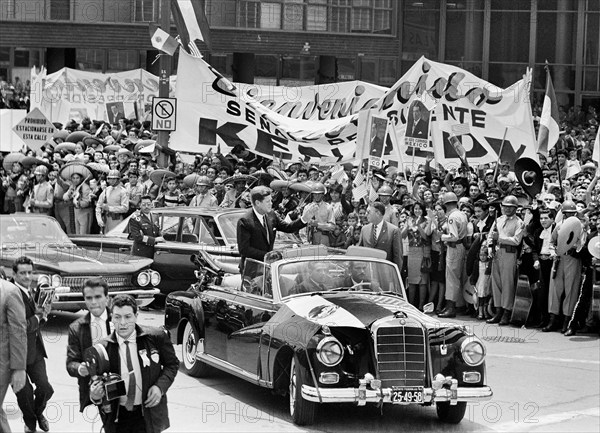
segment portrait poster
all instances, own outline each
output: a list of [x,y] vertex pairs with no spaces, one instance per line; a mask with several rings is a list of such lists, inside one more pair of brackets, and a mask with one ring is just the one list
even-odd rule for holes
[[385,146],[385,141],[388,123],[388,119],[383,117],[370,116],[370,122],[369,159],[369,165],[376,167],[381,168],[382,164]]
[[409,107],[406,131],[405,134],[405,146],[413,148],[419,148],[424,150],[428,148],[429,142],[430,112],[420,100],[415,99]]

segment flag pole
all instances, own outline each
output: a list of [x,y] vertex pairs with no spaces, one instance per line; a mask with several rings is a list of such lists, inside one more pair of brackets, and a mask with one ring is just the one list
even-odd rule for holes
[[[162,55],[160,59],[159,67],[160,71],[159,76],[159,97],[169,97],[170,85],[170,78],[172,70],[172,56]],[[170,4],[170,0],[160,0],[159,19],[160,27],[170,34],[171,23],[170,22],[171,11]],[[168,147],[169,137],[169,131],[158,131],[157,143],[165,149]],[[168,168],[169,156],[163,152],[159,152],[157,160],[159,168]]]
[[494,181],[495,183],[496,179],[501,161],[501,157],[503,150],[505,142],[506,135],[509,127],[505,127],[505,129],[498,156],[498,161],[495,168],[494,175]]

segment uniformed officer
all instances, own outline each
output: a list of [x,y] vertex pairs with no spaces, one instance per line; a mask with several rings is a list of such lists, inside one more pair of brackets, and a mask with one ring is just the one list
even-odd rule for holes
[[329,246],[329,232],[335,228],[335,218],[333,209],[331,205],[323,200],[324,194],[327,192],[325,186],[320,182],[316,182],[313,186],[311,193],[312,195],[312,205],[317,208],[316,214],[310,222],[308,223],[309,231],[312,231],[312,244],[316,245],[320,244],[325,246]]
[[105,232],[109,231],[119,224],[119,222],[123,219],[129,208],[129,201],[126,189],[120,183],[121,176],[118,170],[112,170],[108,173],[107,180],[109,186],[103,191],[98,199],[96,206],[96,215],[98,223],[101,228],[105,228]]
[[467,252],[466,248],[464,244],[467,233],[468,220],[466,214],[460,211],[457,206],[458,199],[455,193],[449,192],[444,194],[442,201],[446,208],[447,216],[447,222],[443,228],[444,232],[441,236],[441,240],[447,245],[446,262],[446,307],[439,315],[439,317],[446,318],[456,317],[456,304],[462,296],[462,290],[466,279],[465,270],[465,263]]
[[390,203],[393,192],[392,187],[385,185],[380,187],[378,191],[379,200],[385,207],[386,211],[384,215],[384,220],[396,226],[400,225],[399,224],[399,216],[397,211],[395,207]]
[[140,209],[134,212],[131,217],[129,224],[129,239],[133,240],[131,254],[137,256],[141,256],[150,258],[154,258],[154,244],[164,242],[164,238],[160,234],[160,229],[158,223],[152,219],[150,211],[153,207],[152,199],[150,195],[141,196]]
[[218,203],[216,197],[208,190],[211,186],[211,182],[208,176],[199,176],[196,181],[195,185],[195,189],[196,195],[192,199],[189,204],[190,207],[199,207],[206,208],[217,207]]
[[508,195],[501,202],[502,214],[492,226],[488,240],[488,246],[494,248],[492,266],[492,293],[496,312],[495,316],[486,322],[503,326],[509,324],[513,308],[516,286],[517,262],[519,250],[524,234],[524,222],[515,215],[518,207],[518,199],[512,195]]
[[[561,207],[561,212],[563,216],[562,221],[558,222],[551,235],[550,256],[554,258],[550,282],[549,295],[549,305],[550,321],[548,325],[541,330],[545,332],[555,331],[561,329],[562,334],[566,332],[578,298],[582,274],[582,263],[580,251],[581,251],[586,242],[585,230],[581,229],[581,234],[577,240],[573,242],[572,247],[563,255],[557,257],[556,250],[558,233],[567,218],[575,216],[577,211],[575,203],[570,200],[566,200]],[[562,312],[565,317],[561,328],[561,324],[559,320],[561,305],[561,297],[565,296],[562,305]]]
[[33,188],[32,197],[30,201],[30,205],[33,213],[42,213],[48,215],[50,215],[54,205],[54,191],[47,178],[48,171],[47,167],[41,165],[35,168],[34,173],[37,183]]

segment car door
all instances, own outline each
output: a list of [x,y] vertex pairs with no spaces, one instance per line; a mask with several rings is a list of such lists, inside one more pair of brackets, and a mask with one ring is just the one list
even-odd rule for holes
[[[194,218],[190,217],[167,215],[161,215],[160,220],[161,234],[166,239],[164,243],[155,244],[154,261],[153,268],[161,274],[163,281],[161,284],[161,290],[169,286],[169,292],[172,289],[184,289],[190,284],[195,281],[194,271],[196,267],[191,261],[191,256],[197,253],[198,246],[196,237],[195,242],[190,235],[190,231],[187,226]],[[186,241],[182,243],[182,239]]]
[[210,288],[201,292],[200,296],[204,314],[204,352],[209,355],[224,361],[228,361],[228,352],[229,336],[238,326],[233,318],[232,310],[235,309],[234,299],[237,295],[237,288],[233,287],[223,287],[219,286]]
[[250,373],[260,376],[261,366],[266,360],[260,360],[261,339],[264,324],[269,321],[276,311],[273,301],[270,280],[270,265],[247,258],[242,279],[242,287],[233,301],[230,311],[231,316],[230,325],[232,329],[228,339],[228,356],[229,362]]

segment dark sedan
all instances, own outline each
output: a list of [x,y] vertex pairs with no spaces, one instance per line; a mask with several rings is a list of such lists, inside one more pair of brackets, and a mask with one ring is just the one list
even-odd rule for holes
[[243,276],[225,274],[213,268],[208,279],[205,265],[199,273],[200,282],[184,292],[171,293],[166,299],[165,324],[175,344],[181,344],[184,371],[193,376],[207,376],[214,367],[289,397],[290,417],[299,425],[311,424],[315,419],[317,408],[328,403],[351,403],[357,405],[415,404],[436,407],[438,417],[444,422],[459,423],[464,416],[467,402],[484,401],[491,398],[492,390],[485,382],[485,350],[483,344],[463,326],[441,322],[424,314],[407,302],[398,267],[381,257],[382,251],[352,246],[347,252],[316,246],[275,251],[267,255],[264,262],[247,263]]
[[[161,292],[167,294],[175,290],[183,290],[195,281],[195,265],[190,259],[201,250],[208,252],[230,273],[238,272],[239,258],[236,233],[237,222],[247,210],[243,209],[233,209],[229,210],[189,207],[160,207],[151,211],[158,223],[166,242],[156,244],[152,267],[162,275]],[[128,218],[105,235],[71,235],[72,241],[78,245],[89,250],[102,250],[104,255],[110,256],[117,261],[129,257],[133,241],[128,239]],[[299,243],[300,239],[293,235],[278,232],[277,245]]]
[[34,263],[34,280],[37,284],[46,283],[55,288],[57,293],[51,307],[56,310],[77,311],[85,307],[82,292],[83,283],[88,278],[101,276],[109,283],[109,296],[122,293],[134,296],[140,306],[148,305],[159,291],[156,287],[160,284],[160,273],[150,269],[151,259],[132,257],[119,258],[118,260],[77,247],[62,230],[54,218],[39,214],[18,214],[0,215],[0,266],[9,278],[12,274],[12,262],[20,256],[28,256]]

